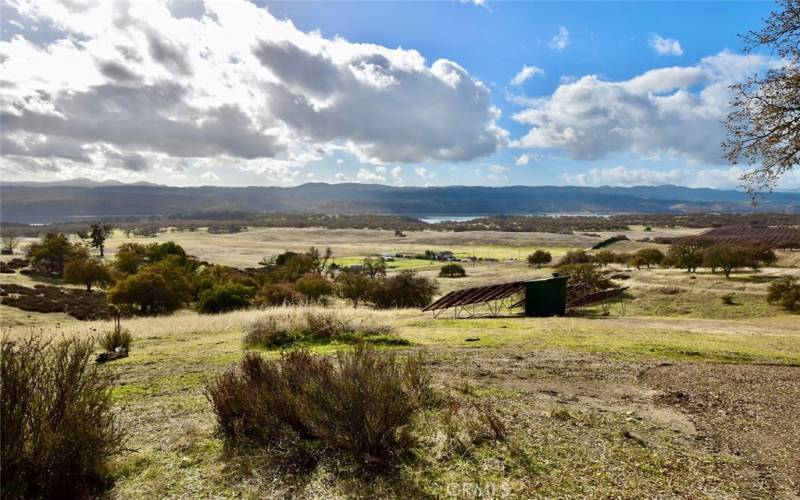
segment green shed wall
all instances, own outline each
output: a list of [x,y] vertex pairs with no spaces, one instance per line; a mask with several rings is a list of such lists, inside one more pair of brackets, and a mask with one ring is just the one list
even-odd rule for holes
[[565,314],[566,298],[566,288],[568,276],[562,276],[540,281],[527,282],[525,294],[525,316],[540,317],[561,316]]

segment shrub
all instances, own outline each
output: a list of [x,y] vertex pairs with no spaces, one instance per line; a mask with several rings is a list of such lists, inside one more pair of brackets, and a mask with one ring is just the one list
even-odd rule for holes
[[307,302],[318,303],[327,303],[329,297],[333,294],[334,290],[332,283],[319,274],[315,273],[310,273],[300,278],[295,284],[296,291],[303,295]]
[[633,256],[633,254],[629,253],[617,252],[619,253],[614,253],[614,258],[613,262],[619,264],[627,265]]
[[280,358],[267,360],[253,353],[246,354],[240,364],[217,377],[206,386],[206,394],[213,407],[220,432],[234,442],[242,439],[261,444],[312,438],[319,440],[322,445],[348,453],[361,464],[368,466],[383,465],[407,451],[410,444],[407,430],[415,413],[431,400],[430,376],[419,357],[409,357],[401,362],[394,353],[376,350],[364,344],[358,344],[353,350],[337,354],[336,361],[300,350],[283,353]]
[[352,304],[355,309],[359,304],[368,300],[375,281],[369,278],[366,274],[356,271],[346,269],[338,273],[335,279],[336,293],[339,297],[348,301]]
[[776,303],[785,309],[791,311],[795,311],[800,310],[800,283],[796,277],[792,276],[784,276],[768,285],[768,289],[767,300],[771,303]]
[[614,263],[616,259],[615,253],[609,250],[599,250],[592,258],[593,262],[605,267],[609,264]]
[[561,258],[557,264],[558,267],[580,264],[586,264],[591,262],[591,258],[585,251],[581,249],[575,250],[570,250]]
[[394,276],[382,279],[376,281],[370,292],[369,298],[376,308],[382,309],[412,307],[417,308],[426,306],[431,303],[433,297],[438,291],[438,285],[434,280],[419,276],[413,271],[405,270]]
[[294,283],[287,283],[268,284],[264,285],[259,292],[255,300],[258,305],[267,306],[282,306],[303,303],[303,297],[295,288]]
[[441,277],[465,277],[466,273],[465,269],[459,264],[448,264],[441,267],[439,275]]
[[600,272],[597,268],[590,264],[580,264],[562,267],[562,271],[569,275],[569,285],[575,285],[585,283],[589,291],[603,290],[614,287],[611,281]]
[[266,317],[257,319],[248,325],[244,339],[244,344],[249,347],[262,347],[267,348],[282,347],[297,342],[293,332],[283,326],[277,317],[271,316]]
[[33,288],[12,284],[0,284],[0,292],[3,296],[2,301],[3,305],[19,308],[21,310],[47,313],[54,312],[64,312],[80,320],[87,320],[106,319],[110,317],[109,310],[105,294],[98,292],[86,292],[82,290],[44,285],[37,285]]
[[133,341],[133,337],[129,330],[123,328],[116,322],[114,329],[103,334],[98,339],[99,344],[108,352],[117,352],[122,351],[128,354]]
[[202,313],[209,314],[216,314],[244,308],[250,306],[250,299],[254,294],[253,288],[234,283],[229,283],[215,286],[202,292],[198,300],[197,306],[197,310]]
[[394,345],[407,344],[407,341],[392,334],[392,327],[374,323],[364,319],[357,320],[332,313],[326,312],[307,311],[303,314],[293,314],[280,316],[274,315],[267,315],[257,319],[248,325],[244,341],[246,346],[269,348],[283,347],[300,342],[327,342],[332,341],[348,343],[363,341],[370,343],[390,344]]
[[549,264],[552,260],[552,256],[549,252],[539,249],[534,252],[527,257],[527,260],[530,267],[535,265],[538,269],[543,265]]
[[726,293],[721,296],[721,299],[724,305],[735,305],[735,295],[732,293]]
[[92,496],[107,483],[107,459],[122,450],[125,433],[112,409],[111,382],[106,374],[89,361],[94,347],[90,340],[70,339],[47,341],[32,336],[15,342],[5,338],[0,341],[0,393],[2,400],[0,423],[3,434],[0,444],[0,465],[3,475],[3,498],[71,498]]

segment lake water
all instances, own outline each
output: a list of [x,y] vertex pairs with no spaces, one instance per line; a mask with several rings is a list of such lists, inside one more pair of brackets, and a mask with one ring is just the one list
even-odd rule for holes
[[475,216],[440,216],[422,217],[418,217],[418,219],[424,222],[431,224],[435,224],[445,222],[463,222],[470,221],[483,216],[479,215]]

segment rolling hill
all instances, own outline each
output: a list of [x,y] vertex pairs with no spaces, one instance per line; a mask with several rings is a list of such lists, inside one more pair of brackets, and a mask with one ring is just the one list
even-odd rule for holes
[[294,187],[174,187],[150,184],[99,183],[81,179],[50,183],[0,183],[0,213],[4,222],[39,223],[70,221],[82,218],[185,215],[213,210],[232,210],[311,213],[373,213],[423,216],[450,215],[525,214],[569,213],[574,214],[736,212],[762,211],[779,212],[800,212],[800,193],[780,192],[762,196],[757,207],[752,206],[746,193],[732,190],[696,189],[677,186],[600,187],[552,186],[470,187],[466,186],[431,187],[397,187],[369,184],[339,184],[309,183]]

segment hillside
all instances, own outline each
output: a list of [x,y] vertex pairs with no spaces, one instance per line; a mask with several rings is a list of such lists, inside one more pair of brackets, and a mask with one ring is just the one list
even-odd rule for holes
[[152,216],[186,214],[217,209],[301,213],[375,213],[417,215],[447,215],[581,213],[605,214],[626,213],[741,212],[751,211],[800,212],[800,193],[774,193],[763,197],[757,207],[753,207],[744,192],[689,188],[674,186],[640,187],[510,186],[506,187],[395,187],[379,185],[310,183],[294,187],[180,187],[102,183],[93,184],[61,182],[38,184],[5,183],[0,185],[0,208],[4,221],[35,223],[67,221],[85,217]]

